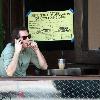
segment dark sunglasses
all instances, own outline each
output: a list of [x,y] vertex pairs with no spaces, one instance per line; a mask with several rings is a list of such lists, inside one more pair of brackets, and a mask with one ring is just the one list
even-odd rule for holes
[[28,35],[28,36],[22,36],[23,40],[26,40],[27,38],[28,37],[30,39],[31,38],[31,34]]

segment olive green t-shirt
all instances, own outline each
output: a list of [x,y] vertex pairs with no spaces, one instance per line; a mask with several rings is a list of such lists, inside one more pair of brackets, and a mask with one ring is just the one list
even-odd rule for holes
[[[30,62],[34,62],[34,64],[37,68],[41,68],[40,67],[37,56],[36,55],[34,51],[30,48],[27,48],[23,50],[19,55],[19,57],[17,67],[15,72],[13,76],[19,76],[17,77],[26,76],[26,71],[28,67]],[[15,49],[13,45],[10,43],[8,43],[4,50],[2,52],[0,59],[0,76],[7,76],[6,71],[6,70],[8,66],[12,60],[14,53]]]

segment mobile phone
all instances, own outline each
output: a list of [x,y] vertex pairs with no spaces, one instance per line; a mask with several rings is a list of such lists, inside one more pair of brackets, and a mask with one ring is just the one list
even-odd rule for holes
[[21,45],[23,42],[20,40],[19,43],[21,41]]
[[20,37],[16,37],[17,41],[19,38]]
[[[20,39],[19,42],[21,41],[21,45],[23,43]],[[17,38],[17,40],[21,38],[17,37],[16,40]]]

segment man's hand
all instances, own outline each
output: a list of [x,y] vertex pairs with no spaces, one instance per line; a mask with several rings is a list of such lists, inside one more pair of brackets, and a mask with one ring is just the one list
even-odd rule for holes
[[18,39],[15,39],[15,51],[16,53],[20,53],[20,52],[22,49],[22,43],[20,39],[16,40]]
[[27,46],[31,48],[35,51],[39,49],[37,43],[33,41],[29,41],[29,46]]

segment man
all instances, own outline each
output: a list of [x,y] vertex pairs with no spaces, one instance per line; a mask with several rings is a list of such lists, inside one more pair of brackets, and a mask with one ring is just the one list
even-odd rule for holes
[[42,68],[40,69],[46,70],[48,66],[44,57],[38,47],[37,43],[31,40],[30,41],[31,36],[28,32],[28,30],[26,28],[22,27],[23,28],[18,28],[14,29],[14,30],[11,35],[12,40],[10,44],[9,42],[3,51],[1,55],[0,62],[0,76],[26,76],[26,71],[28,67],[30,62],[34,64],[37,68]]

